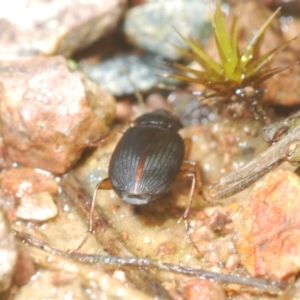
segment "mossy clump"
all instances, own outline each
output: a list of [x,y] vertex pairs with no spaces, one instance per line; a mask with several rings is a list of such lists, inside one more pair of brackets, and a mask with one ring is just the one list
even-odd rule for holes
[[281,9],[279,8],[273,13],[261,27],[249,43],[244,52],[241,53],[238,46],[238,35],[237,18],[235,18],[229,31],[227,31],[225,18],[219,1],[212,17],[212,24],[214,32],[214,36],[220,59],[220,62],[213,60],[205,51],[202,45],[198,42],[192,39],[187,38],[178,33],[188,46],[190,50],[175,45],[187,59],[198,62],[201,65],[202,71],[179,63],[172,63],[172,73],[164,75],[167,77],[171,77],[180,81],[203,84],[213,92],[204,98],[224,97],[229,99],[233,96],[245,102],[255,115],[261,115],[261,111],[258,107],[257,101],[253,101],[263,81],[280,72],[288,67],[269,68],[265,68],[275,54],[287,45],[291,40],[286,42],[271,50],[264,55],[260,55],[260,48],[266,31],[269,27],[272,21]]

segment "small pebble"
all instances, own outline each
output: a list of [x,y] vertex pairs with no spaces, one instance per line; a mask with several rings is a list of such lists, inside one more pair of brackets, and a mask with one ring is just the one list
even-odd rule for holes
[[220,285],[214,282],[208,281],[210,280],[193,279],[189,279],[188,281],[183,283],[184,295],[185,295],[184,299],[191,300],[223,300],[227,299],[224,291]]
[[58,190],[58,185],[54,178],[52,174],[44,172],[29,168],[13,168],[3,173],[2,172],[1,189],[8,195],[12,195],[20,197],[25,193],[29,194],[38,192],[47,191],[52,194],[56,194]]
[[48,192],[39,192],[41,193],[25,194],[20,198],[20,205],[17,207],[15,215],[20,218],[26,220],[44,221],[52,218],[57,215],[57,208],[50,193]]

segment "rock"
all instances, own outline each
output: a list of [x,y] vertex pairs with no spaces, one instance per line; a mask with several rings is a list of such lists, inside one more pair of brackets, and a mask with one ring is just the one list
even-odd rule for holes
[[17,252],[14,238],[12,233],[10,229],[9,223],[2,211],[0,211],[0,250],[1,248],[0,255],[0,293],[8,289],[9,288],[14,271],[17,258]]
[[11,159],[27,167],[38,168],[59,174],[63,173],[78,160],[85,146],[98,140],[106,133],[114,111],[114,98],[102,90],[94,83],[88,80],[82,73],[69,70],[65,59],[59,56],[47,58],[20,59],[0,62],[0,99],[1,103],[0,116],[2,125],[0,130],[9,155]]
[[58,185],[53,176],[44,172],[40,172],[36,170],[28,168],[15,168],[3,173],[2,172],[1,188],[6,194],[21,197],[25,194],[37,193],[46,191],[51,194],[56,194],[58,190]]
[[179,91],[175,91],[171,93],[168,97],[168,101],[172,106],[174,111],[179,115],[184,126],[199,124],[206,124],[215,120],[218,114],[215,106],[211,106],[201,103],[198,98],[190,93],[186,92]]
[[135,91],[148,91],[160,82],[160,78],[156,75],[157,71],[155,67],[155,55],[146,53],[141,55],[130,53],[128,54],[118,55],[94,65],[88,65],[82,61],[80,65],[87,74],[104,89],[108,92],[116,96],[121,96],[125,94],[134,94]]
[[[8,155],[7,152],[2,136],[0,136],[0,168],[3,169],[7,169],[13,166],[13,162]],[[1,86],[0,89],[1,91]]]
[[262,0],[262,3],[264,3],[273,9],[280,7],[284,13],[291,13],[297,15],[297,14],[299,15],[300,8],[300,4],[299,0]]
[[16,264],[16,268],[17,272],[15,272],[14,277],[14,281],[18,286],[23,285],[29,282],[30,282],[31,277],[34,275],[36,270],[35,267],[33,260],[28,252],[24,249],[20,248],[18,254],[17,262]]
[[[283,33],[285,40],[289,40],[293,38],[298,35],[299,35],[300,29],[300,16],[294,16],[288,15],[286,16],[281,16],[280,19],[281,29]],[[298,61],[300,58],[300,42],[299,37],[298,39],[292,42],[289,46],[293,51],[297,57]],[[299,6],[300,6],[300,2],[299,1]],[[300,10],[300,8],[299,7],[299,12]]]
[[276,60],[276,66],[275,61],[270,64],[270,67],[279,67],[290,66],[288,69],[272,77],[268,80],[267,80],[262,84],[266,87],[265,100],[266,102],[274,105],[291,106],[298,105],[300,102],[300,91],[299,87],[300,79],[300,70],[299,66],[296,62],[296,56],[288,50],[287,51],[283,51],[277,55]]
[[28,1],[9,0],[0,2],[0,58],[24,56],[61,54],[69,57],[76,50],[86,47],[115,28],[124,10],[126,0],[101,1],[93,0],[86,1],[74,0]]
[[[59,300],[64,299],[71,295],[72,299],[77,300],[87,300],[89,299],[84,288],[84,284],[81,278],[76,274],[69,273],[63,270],[62,266],[60,271],[52,272],[47,270],[47,271],[42,270],[42,271],[37,273],[32,280],[25,285],[21,287],[15,296],[15,300],[41,299],[45,299],[50,297],[54,300]],[[101,297],[105,297],[104,293],[98,293],[96,294],[101,300]]]
[[186,46],[175,30],[176,28],[183,36],[187,37],[191,36],[199,40],[205,40],[211,33],[209,6],[197,0],[187,0],[165,1],[161,0],[151,2],[131,8],[126,14],[124,26],[124,31],[128,39],[135,45],[141,48],[152,52],[171,60],[178,60],[181,56],[180,52],[171,44]]
[[216,264],[219,263],[226,263],[226,262],[232,255],[236,253],[236,250],[232,236],[229,235],[225,237],[219,237],[201,245],[199,245],[199,249],[205,260]]
[[281,280],[299,273],[300,267],[300,247],[299,243],[300,235],[300,216],[298,212],[300,204],[300,180],[298,176],[290,171],[275,170],[267,175],[265,178],[258,182],[246,201],[241,207],[238,213],[233,217],[233,221],[236,231],[236,244],[241,262],[252,276],[256,277],[261,276],[267,276],[274,280]]
[[224,291],[220,285],[214,282],[208,281],[210,280],[192,279],[188,279],[187,281],[183,283],[183,289],[185,298],[183,299],[192,300],[223,300],[227,299],[227,298]]
[[20,199],[20,204],[17,208],[15,214],[17,217],[25,220],[44,221],[52,218],[56,216],[58,211],[56,206],[50,193],[48,192],[39,192],[41,193],[24,194]]
[[[28,168],[15,168],[3,173],[2,172],[1,189],[5,194],[20,198],[19,204],[15,210],[10,209],[10,218],[14,218],[16,217],[27,220],[45,221],[57,215],[57,208],[54,202],[51,194],[55,195],[58,191],[58,185],[53,176],[47,173]],[[4,196],[0,197],[4,199]]]

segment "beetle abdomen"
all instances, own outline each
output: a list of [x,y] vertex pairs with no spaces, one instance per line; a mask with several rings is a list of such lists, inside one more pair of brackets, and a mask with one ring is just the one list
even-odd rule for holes
[[109,172],[109,177],[113,187],[117,194],[125,201],[134,204],[144,204],[154,200],[168,191],[180,169],[184,156],[184,142],[177,132],[164,129],[140,126],[130,128],[126,131],[117,146],[110,161]]

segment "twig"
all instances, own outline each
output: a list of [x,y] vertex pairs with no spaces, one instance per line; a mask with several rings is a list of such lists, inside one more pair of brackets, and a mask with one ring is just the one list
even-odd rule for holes
[[221,274],[191,267],[181,266],[173,264],[164,263],[160,261],[155,261],[147,258],[127,257],[122,257],[107,255],[96,255],[72,253],[64,252],[50,247],[50,246],[30,235],[16,231],[14,231],[14,235],[23,242],[51,253],[54,255],[58,255],[76,260],[77,261],[90,264],[101,263],[106,265],[110,265],[118,267],[121,266],[133,266],[139,268],[149,268],[158,270],[172,272],[197,277],[201,279],[205,279],[222,282],[229,284],[234,284],[252,286],[261,289],[277,291],[287,288],[288,284],[277,282],[271,282],[267,280],[243,277],[233,276],[234,275]]
[[[127,285],[112,277],[107,275],[107,273],[102,268],[89,266],[78,261],[72,260],[65,255],[57,255],[61,252],[56,250],[49,251],[51,248],[45,245],[46,252],[36,245],[29,242],[26,246],[24,243],[18,242],[18,247],[24,249],[30,256],[34,262],[36,264],[52,271],[62,271],[73,274],[81,280],[81,284],[93,291],[94,296],[97,299],[103,299],[103,293],[107,299],[120,299],[120,294],[122,299],[143,300],[150,300],[154,298],[139,290]],[[22,233],[15,232],[16,237],[21,240]],[[28,241],[35,239],[32,237],[28,237]],[[37,244],[41,245],[44,243],[40,241]]]

